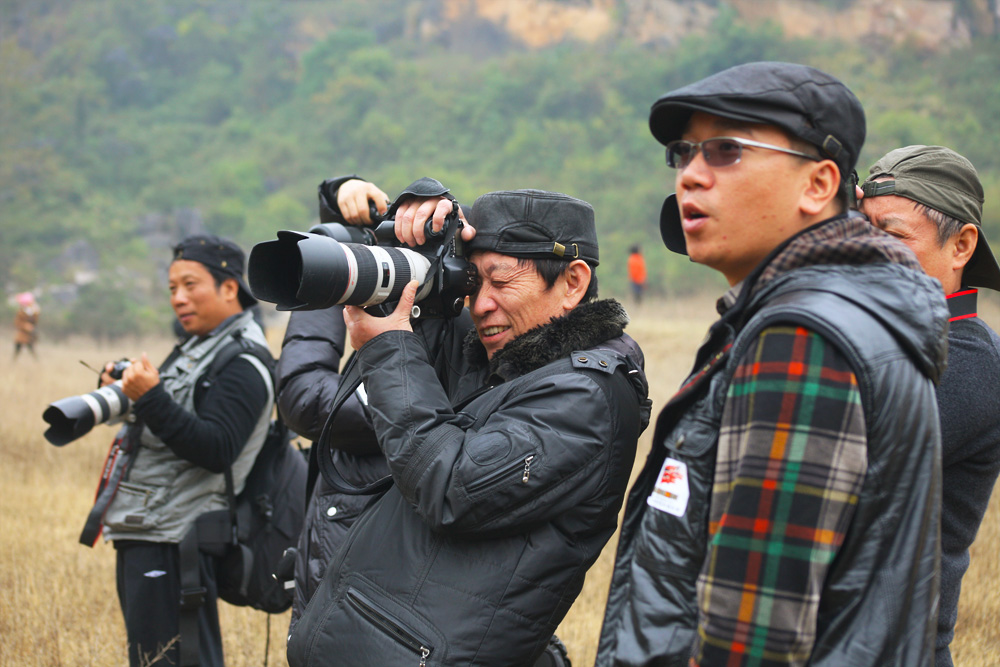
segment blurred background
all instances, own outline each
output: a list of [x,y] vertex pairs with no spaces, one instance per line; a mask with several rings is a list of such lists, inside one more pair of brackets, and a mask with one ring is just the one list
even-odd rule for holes
[[[41,307],[39,357],[26,363],[0,354],[0,489],[0,526],[7,537],[0,548],[0,665],[119,665],[126,651],[113,585],[113,549],[84,549],[75,543],[112,430],[96,429],[81,443],[59,450],[43,442],[41,412],[49,401],[91,390],[95,377],[84,367],[145,350],[159,360],[173,343],[165,277],[172,245],[188,234],[208,231],[234,238],[247,250],[283,229],[308,229],[316,220],[316,186],[326,177],[358,173],[393,196],[418,176],[438,177],[466,204],[487,190],[532,187],[565,192],[594,203],[601,240],[601,294],[622,297],[634,318],[629,330],[645,349],[656,409],[674,392],[714,314],[711,302],[726,286],[718,274],[667,251],[659,240],[658,215],[673,182],[647,126],[648,108],[660,94],[733,65],[754,60],[795,60],[833,73],[854,90],[866,108],[869,130],[858,173],[890,149],[914,143],[947,145],[973,160],[986,187],[985,229],[996,250],[1000,243],[1000,0],[739,0],[282,0],[0,0],[0,290],[0,324],[12,332],[17,295],[31,291]],[[995,496],[972,555],[953,653],[959,665],[1000,665],[1000,497]],[[583,593],[559,629],[577,665],[592,664],[613,558],[614,539],[590,573]],[[282,664],[287,616],[270,623],[256,611],[222,606],[227,661],[236,667],[259,664],[270,637],[273,664]],[[633,244],[641,247],[650,276],[642,307],[629,298],[626,259]],[[980,311],[991,326],[1000,330],[1000,294],[983,291]],[[272,350],[278,352],[283,326],[267,327]],[[651,428],[640,443],[640,460],[649,447]]]
[[868,113],[869,137],[859,165],[860,177],[883,152],[910,143],[945,144],[972,159],[986,186],[986,234],[1000,244],[1000,11],[997,0],[742,1],[626,0],[363,0],[262,2],[241,0],[0,0],[0,282],[8,301],[0,316],[10,322],[16,293],[33,290],[44,312],[41,329],[47,340],[78,332],[107,340],[168,330],[171,315],[164,288],[170,245],[189,233],[206,231],[233,237],[247,249],[282,229],[307,229],[316,219],[316,184],[329,176],[357,173],[394,195],[418,176],[438,177],[465,203],[489,190],[530,187],[561,191],[590,201],[596,207],[602,252],[601,291],[610,296],[627,294],[625,259],[632,244],[641,244],[650,271],[648,297],[669,298],[724,288],[721,277],[663,249],[657,226],[662,198],[673,189],[660,146],[650,136],[646,122],[650,105],[661,93],[741,62],[778,59],[807,63],[837,75],[857,93]]

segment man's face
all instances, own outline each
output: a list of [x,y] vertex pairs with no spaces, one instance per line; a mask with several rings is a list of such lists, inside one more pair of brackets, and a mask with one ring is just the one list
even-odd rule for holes
[[[721,272],[732,286],[744,279],[771,250],[805,226],[799,214],[799,200],[806,177],[815,163],[805,159],[767,149],[744,146],[740,162],[722,167],[709,167],[700,151],[686,168],[677,170],[675,185],[688,254],[692,260]],[[792,148],[788,135],[776,127],[735,121],[697,111],[692,116],[681,138],[696,143],[713,137],[726,136],[750,139],[785,148]]]
[[[877,227],[900,240],[914,252],[925,273],[937,279],[947,286],[952,276],[953,257],[948,243],[943,245],[939,242],[938,226],[918,209],[916,202],[907,198],[892,194],[864,198],[859,201],[858,208]],[[881,181],[892,179],[877,179]]]
[[470,298],[469,309],[479,337],[486,349],[489,358],[511,341],[533,328],[548,323],[551,318],[563,316],[569,309],[565,300],[565,279],[562,275],[550,289],[531,263],[519,264],[517,258],[490,251],[473,253],[470,260],[478,269],[479,287]]
[[211,274],[205,266],[199,262],[188,260],[176,260],[170,265],[168,281],[171,297],[171,304],[180,322],[187,333],[200,336],[208,334],[231,315],[240,311],[236,295],[238,288],[235,280],[227,280],[217,287]]

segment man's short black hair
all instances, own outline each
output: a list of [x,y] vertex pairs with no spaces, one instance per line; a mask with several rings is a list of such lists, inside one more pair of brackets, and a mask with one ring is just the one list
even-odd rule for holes
[[214,267],[202,264],[212,277],[217,291],[220,289],[222,284],[227,280],[233,280],[239,282],[230,274]]
[[[568,270],[570,263],[560,259],[552,258],[524,258],[518,257],[516,258],[518,267],[533,266],[538,274],[545,282],[548,289],[553,287],[558,278]],[[591,276],[589,285],[580,303],[584,303],[596,299],[598,295],[598,289],[596,269],[590,262],[586,262],[591,269]]]
[[[841,173],[838,188],[834,200],[838,205],[838,213],[842,213],[846,211],[850,208],[854,192],[855,182],[853,172],[847,174]],[[790,140],[790,148],[806,154],[814,156],[819,160],[827,159],[816,146],[803,139],[796,137],[785,130],[782,130]],[[840,164],[837,169],[841,169]]]

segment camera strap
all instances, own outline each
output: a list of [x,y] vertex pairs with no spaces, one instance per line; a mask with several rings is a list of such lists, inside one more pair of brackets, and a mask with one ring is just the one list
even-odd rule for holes
[[333,455],[333,446],[331,442],[334,429],[333,424],[337,414],[345,402],[355,393],[362,382],[356,354],[349,361],[341,376],[340,384],[329,414],[325,423],[319,439],[313,448],[315,455],[311,452],[307,486],[307,497],[311,497],[312,491],[317,475],[321,474],[328,485],[338,492],[348,495],[373,495],[380,494],[387,490],[394,483],[390,474],[363,486],[357,486],[346,480],[337,467]]
[[[121,428],[114,439],[107,455],[95,497],[95,502],[87,518],[79,539],[80,543],[90,547],[95,545],[103,530],[103,520],[105,513],[115,496],[121,481],[131,467],[136,455],[144,425],[137,419]],[[176,345],[158,369],[162,373],[181,353],[181,345]]]
[[120,429],[109,450],[95,496],[95,502],[89,513],[79,539],[80,543],[90,547],[95,545],[102,532],[104,515],[115,495],[122,478],[133,460],[143,426],[141,422],[135,421]]

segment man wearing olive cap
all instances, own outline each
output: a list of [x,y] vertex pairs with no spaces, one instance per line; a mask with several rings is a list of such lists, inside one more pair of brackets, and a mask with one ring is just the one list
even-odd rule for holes
[[[91,514],[103,520],[104,539],[114,541],[117,558],[117,588],[128,638],[129,663],[133,667],[151,664],[222,666],[224,662],[217,606],[217,558],[200,550],[196,520],[205,513],[229,508],[229,492],[239,494],[268,433],[274,397],[266,338],[248,308],[256,303],[243,280],[244,254],[234,242],[211,235],[188,236],[175,247],[168,277],[171,306],[188,336],[157,369],[144,353],[122,375],[122,391],[133,401],[132,414],[137,418],[138,442],[121,455],[131,457],[112,500]],[[202,382],[218,354],[239,338],[240,350],[253,345],[262,352],[239,354],[218,371],[212,382]],[[114,379],[105,371],[101,383],[108,384]]]
[[[639,435],[648,422],[649,410],[641,350],[623,330],[628,318],[618,302],[596,299],[597,236],[593,208],[586,202],[554,192],[520,190],[488,193],[476,199],[462,236],[466,255],[479,277],[466,311],[451,320],[410,320],[417,284],[409,283],[394,311],[383,319],[346,305],[344,317],[368,399],[368,413],[390,472],[391,486],[354,524],[298,621],[290,630],[288,657],[291,667],[337,665],[475,665],[505,667],[535,664],[583,586],[585,574],[615,530]],[[432,217],[437,230],[454,205],[448,198],[413,196],[392,206],[399,241],[418,247],[427,243],[425,221]]]
[[962,578],[969,564],[969,550],[983,517],[1000,468],[1000,390],[1000,337],[977,317],[977,286],[1000,291],[1000,269],[982,231],[983,189],[975,169],[967,159],[950,149],[939,146],[913,145],[891,151],[876,162],[862,188],[859,209],[877,226],[912,248],[925,271],[941,283],[949,305],[948,366],[936,390],[941,423],[943,464],[941,539],[941,603],[938,617],[935,666],[950,667],[952,663],[949,646],[954,634]]
[[865,136],[865,117],[859,101],[839,80],[819,70],[790,63],[763,62],[736,66],[665,95],[652,105],[649,128],[666,149],[667,165],[675,169],[676,193],[663,204],[660,229],[668,247],[720,272],[731,286],[718,302],[720,318],[711,328],[688,378],[658,416],[651,453],[629,496],[598,652],[597,665],[742,665],[917,666],[930,664],[937,604],[940,439],[933,384],[945,366],[947,313],[941,289],[924,274],[912,253],[848,210],[853,170]]

